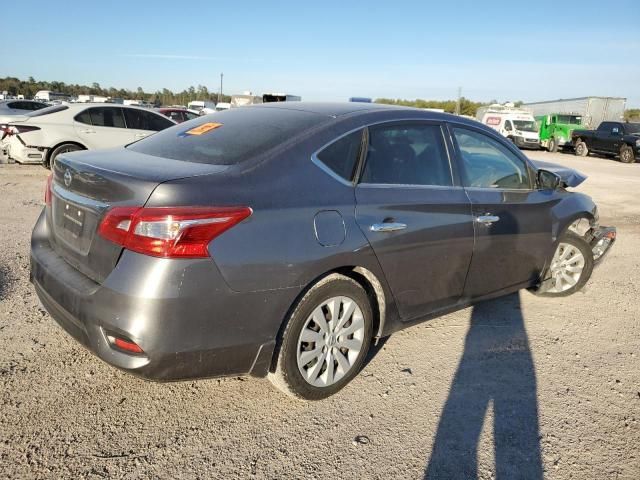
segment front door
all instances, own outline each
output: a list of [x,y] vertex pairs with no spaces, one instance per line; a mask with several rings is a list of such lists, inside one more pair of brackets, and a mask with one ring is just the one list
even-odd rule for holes
[[457,302],[462,295],[473,248],[473,228],[470,203],[463,189],[454,179],[441,126],[435,123],[418,122],[376,125],[367,129],[369,138],[366,158],[356,190],[356,218],[379,260],[396,301],[402,319],[406,321]]
[[551,209],[559,200],[557,192],[536,190],[532,171],[522,157],[505,145],[481,131],[468,127],[453,126],[452,131],[463,183],[472,205],[476,240],[464,294],[465,298],[473,298],[491,294],[512,287],[534,284],[544,268],[553,247]]

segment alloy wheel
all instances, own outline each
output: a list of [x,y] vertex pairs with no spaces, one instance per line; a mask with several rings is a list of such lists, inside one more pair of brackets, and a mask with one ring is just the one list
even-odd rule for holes
[[567,243],[560,243],[552,260],[550,267],[550,272],[552,280],[548,293],[559,293],[568,290],[576,285],[579,281],[585,266],[585,258],[579,249],[574,245]]
[[307,383],[317,387],[325,387],[336,383],[350,371],[356,362],[363,347],[363,342],[365,335],[365,323],[362,311],[353,299],[343,296],[339,296],[328,299],[315,308],[304,324],[297,343],[297,364],[300,372]]

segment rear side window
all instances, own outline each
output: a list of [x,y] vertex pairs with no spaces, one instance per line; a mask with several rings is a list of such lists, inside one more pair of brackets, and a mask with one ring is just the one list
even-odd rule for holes
[[88,110],[91,120],[93,126],[111,127],[120,128],[125,128],[124,118],[122,114],[122,109],[118,107],[95,107]]
[[81,112],[74,117],[74,120],[81,123],[89,125],[92,125],[90,116],[89,111],[88,109]]
[[155,131],[159,131],[174,125],[173,123],[162,116],[142,110],[131,108],[125,108],[124,113],[126,118],[127,128],[132,129]]
[[128,146],[131,150],[150,155],[192,162],[219,165],[230,165],[239,163],[276,147],[297,135],[331,119],[325,115],[304,111],[270,108],[251,107],[231,109],[177,125]]
[[350,181],[352,180],[362,141],[362,129],[343,137],[327,147],[317,154],[318,159],[335,173],[344,179]]
[[408,185],[441,186],[452,186],[452,179],[448,159],[440,126],[429,124],[410,124],[406,125],[380,126],[369,128],[369,142],[366,161],[361,179],[361,183]]

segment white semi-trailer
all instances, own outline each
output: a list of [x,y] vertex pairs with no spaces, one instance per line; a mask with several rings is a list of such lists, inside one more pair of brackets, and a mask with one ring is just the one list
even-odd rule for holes
[[565,99],[528,103],[522,105],[522,107],[527,109],[536,117],[547,115],[562,114],[567,114],[576,115],[582,117],[582,125],[588,129],[595,129],[604,121],[622,121],[624,117],[624,113],[626,104],[626,98],[618,97],[578,97],[580,98]]

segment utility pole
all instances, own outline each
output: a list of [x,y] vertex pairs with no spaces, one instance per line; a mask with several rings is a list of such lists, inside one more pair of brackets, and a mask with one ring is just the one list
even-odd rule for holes
[[223,73],[221,73],[220,76],[220,89],[218,97],[218,104],[221,100],[223,89]]
[[458,94],[457,98],[455,114],[458,115],[460,115],[461,102],[461,94],[462,88],[460,87],[458,87]]

